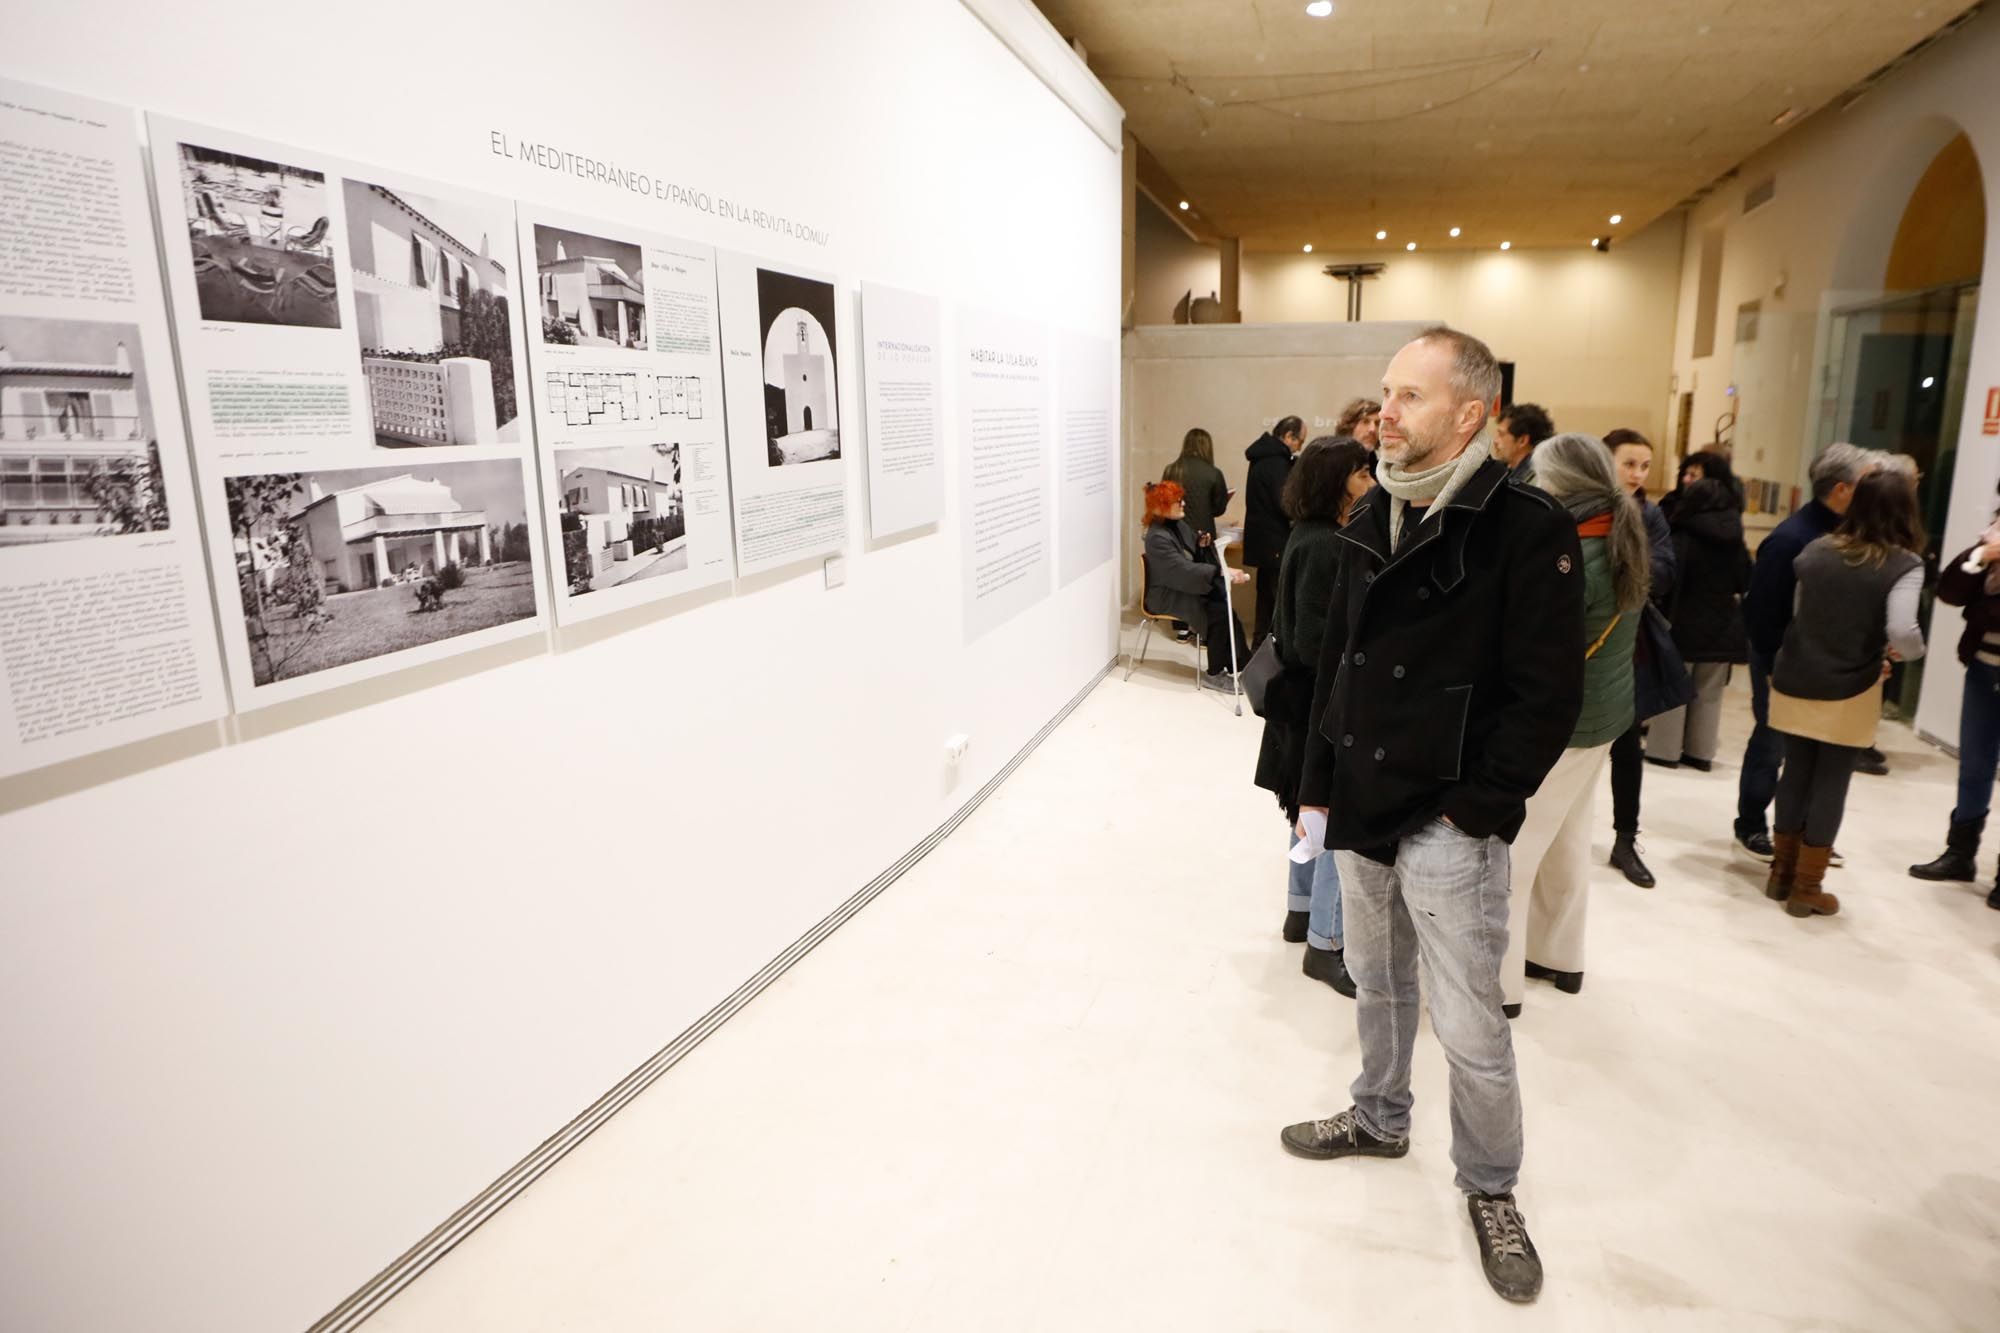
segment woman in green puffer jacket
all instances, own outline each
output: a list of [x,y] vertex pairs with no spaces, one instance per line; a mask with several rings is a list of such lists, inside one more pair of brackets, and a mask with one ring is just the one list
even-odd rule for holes
[[1595,436],[1564,433],[1542,443],[1532,452],[1534,483],[1566,507],[1577,523],[1585,573],[1585,627],[1578,651],[1586,655],[1582,711],[1566,750],[1528,803],[1526,820],[1512,847],[1509,942],[1502,978],[1508,1012],[1518,1012],[1528,977],[1550,980],[1568,994],[1581,990],[1595,794],[1613,742],[1630,727],[1634,714],[1633,650],[1649,588],[1650,546],[1643,516],[1618,481],[1611,453]]

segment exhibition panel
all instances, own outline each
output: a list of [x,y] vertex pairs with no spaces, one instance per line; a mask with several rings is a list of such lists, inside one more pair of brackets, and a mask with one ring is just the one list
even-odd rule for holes
[[0,776],[214,719],[225,709],[143,170],[131,109],[0,79],[0,687]]
[[[457,11],[366,0],[331,23],[223,7],[140,11],[114,0],[37,3],[10,28],[0,74],[120,100],[133,111],[7,87],[0,157],[0,240],[47,217],[89,253],[92,291],[28,289],[19,247],[0,246],[0,337],[15,360],[92,382],[33,386],[51,430],[94,443],[120,417],[159,457],[110,440],[101,468],[137,479],[102,501],[94,462],[57,480],[41,433],[0,492],[66,514],[63,540],[0,548],[0,635],[13,733],[36,673],[120,695],[80,729],[0,749],[0,807],[0,1064],[9,1069],[7,1134],[0,1137],[0,1280],[10,1320],[38,1329],[261,1330],[312,1326],[478,1196],[951,821],[1106,666],[1116,642],[1115,574],[1088,523],[1058,560],[1056,496],[1081,517],[1110,494],[1085,394],[1115,405],[1116,377],[1054,370],[1051,330],[1115,339],[1119,289],[1117,108],[1025,2],[906,0],[785,9],[607,0],[574,26],[604,66],[555,72],[546,11],[503,0],[470,23]],[[17,620],[18,584],[62,584],[63,623],[93,622],[65,663],[46,620]],[[896,367],[863,351],[862,289],[919,297],[893,315]],[[847,503],[849,468],[864,457],[909,485],[880,515]],[[125,741],[208,723],[208,745],[135,751]],[[121,325],[130,336],[45,338],[35,321]],[[119,616],[150,659],[129,661],[100,641]],[[896,381],[902,419],[862,408],[864,392]],[[110,164],[54,181],[41,151]],[[981,375],[941,373],[983,329]],[[91,606],[95,577],[151,581]],[[224,661],[238,716],[222,717]]]
[[867,457],[870,533],[876,540],[937,522],[944,509],[941,400],[941,311],[937,298],[873,283],[861,284],[861,311],[869,434]]
[[842,549],[846,538],[846,460],[853,431],[844,432],[838,370],[839,347],[845,340],[838,313],[843,303],[835,283],[829,278],[792,271],[740,254],[724,253],[718,260],[718,293],[722,316],[726,388],[732,424],[730,463],[739,571],[748,576]]
[[537,317],[530,347],[549,549],[560,554],[554,585],[559,622],[567,623],[729,580],[733,573],[714,252],[708,245],[595,223],[523,204],[520,215],[520,251],[537,273]]
[[543,629],[544,606],[524,404],[522,300],[507,201],[228,131],[148,116],[155,190],[197,471],[203,490],[216,601],[236,707],[247,710]]

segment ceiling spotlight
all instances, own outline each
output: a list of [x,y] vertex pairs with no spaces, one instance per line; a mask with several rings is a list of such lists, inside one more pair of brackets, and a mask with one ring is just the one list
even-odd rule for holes
[[1387,240],[1388,235],[1387,230],[1378,230],[1374,237],[1379,241]]
[[1921,387],[1927,390],[1935,386],[1936,381],[1934,376],[1926,376],[1921,383]]
[[1623,219],[1622,213],[1615,213],[1609,217],[1609,224],[1615,226],[1621,224]]
[[1189,210],[1190,206],[1189,202],[1185,200],[1180,200],[1178,206],[1181,211],[1185,211]]
[[1304,253],[1312,254],[1313,247],[1309,242],[1302,247]]
[[1502,251],[1507,251],[1511,249],[1511,241],[1502,241],[1499,247]]
[[1611,248],[1612,243],[1610,238],[1593,238],[1591,244],[1592,248],[1601,252],[1608,252]]
[[1325,18],[1332,14],[1334,7],[1332,0],[1313,0],[1305,6],[1305,12],[1310,16],[1316,18]]
[[1406,244],[1406,251],[1414,251],[1418,248],[1416,241],[1411,241]]
[[1461,228],[1456,226],[1455,226],[1450,229],[1449,234],[1451,237],[1456,238],[1461,235]]

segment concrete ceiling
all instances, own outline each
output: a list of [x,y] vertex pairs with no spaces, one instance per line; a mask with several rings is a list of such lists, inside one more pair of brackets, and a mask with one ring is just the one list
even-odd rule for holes
[[1240,237],[1249,250],[1399,250],[1412,239],[1427,247],[1562,246],[1637,231],[1866,76],[1973,7],[1977,0],[1337,0],[1332,18],[1309,18],[1303,0],[1037,0],[1057,30],[1084,45],[1091,68],[1126,108],[1129,126],[1192,205],[1198,233]]

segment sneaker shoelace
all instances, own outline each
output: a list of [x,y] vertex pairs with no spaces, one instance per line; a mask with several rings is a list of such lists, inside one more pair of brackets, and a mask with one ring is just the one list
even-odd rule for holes
[[1319,1120],[1315,1122],[1315,1134],[1322,1139],[1336,1138],[1351,1141],[1358,1141],[1355,1136],[1356,1122],[1353,1109],[1349,1108],[1329,1118]]
[[1482,1199],[1477,1203],[1484,1229],[1489,1238],[1495,1258],[1509,1256],[1526,1257],[1526,1239],[1523,1219],[1517,1207],[1510,1201],[1502,1199]]

